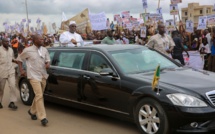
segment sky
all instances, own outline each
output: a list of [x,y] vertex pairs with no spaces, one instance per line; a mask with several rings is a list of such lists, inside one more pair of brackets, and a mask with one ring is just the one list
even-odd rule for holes
[[[123,11],[129,11],[133,17],[138,18],[140,13],[146,12],[145,11],[142,6],[142,0],[0,0],[0,31],[4,31],[3,22],[8,21],[12,26],[16,22],[20,23],[22,19],[27,18],[26,7],[27,2],[28,16],[31,21],[30,26],[36,26],[36,22],[37,18],[40,18],[42,22],[46,24],[50,33],[55,31],[51,28],[51,24],[55,22],[57,25],[57,27],[60,27],[62,14],[63,11],[68,19],[73,17],[73,16],[87,8],[89,9],[91,13],[96,13],[105,12],[107,17],[112,21],[114,14],[119,14]],[[182,3],[179,4],[179,10],[182,8],[187,7],[188,3],[197,2],[201,5],[214,5],[215,1],[213,0],[182,0]],[[169,15],[169,8],[170,0],[160,0],[160,7],[162,7],[163,15],[165,20],[169,19],[173,19],[173,16]],[[156,13],[156,9],[158,6],[158,0],[148,0],[148,7],[147,12]]]

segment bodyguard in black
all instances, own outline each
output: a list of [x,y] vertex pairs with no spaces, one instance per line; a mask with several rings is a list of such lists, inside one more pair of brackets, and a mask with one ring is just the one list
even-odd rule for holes
[[177,31],[173,31],[172,34],[173,40],[175,44],[174,48],[172,52],[172,57],[173,59],[177,59],[182,63],[180,64],[185,65],[184,58],[183,59],[183,54],[182,54],[184,50],[186,52],[188,57],[189,57],[189,56],[188,52],[184,49],[181,38],[178,36],[178,32]]

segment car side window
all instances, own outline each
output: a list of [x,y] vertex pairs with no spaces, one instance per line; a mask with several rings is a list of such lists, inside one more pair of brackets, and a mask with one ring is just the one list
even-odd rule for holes
[[88,70],[94,72],[100,73],[103,68],[110,68],[110,66],[106,59],[105,58],[105,57],[99,54],[93,53],[92,55],[91,53],[90,61],[90,65]]
[[81,69],[82,67],[83,62],[85,54],[86,53],[80,52],[60,52],[59,57],[58,55],[58,59],[57,66],[62,67],[70,68]]
[[50,59],[50,65],[52,62],[54,57],[55,51],[49,51]]

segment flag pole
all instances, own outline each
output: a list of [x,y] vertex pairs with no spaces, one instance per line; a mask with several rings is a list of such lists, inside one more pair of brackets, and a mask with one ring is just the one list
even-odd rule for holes
[[[157,95],[160,95],[159,80],[158,80],[158,85],[157,85]],[[160,63],[158,65],[160,67]],[[159,71],[161,71],[159,70]],[[161,77],[159,76],[159,77]],[[160,78],[159,78],[160,79]]]
[[160,0],[158,0],[158,9],[160,6]]
[[159,80],[158,82],[157,91],[157,95],[160,95],[160,91],[159,84]]

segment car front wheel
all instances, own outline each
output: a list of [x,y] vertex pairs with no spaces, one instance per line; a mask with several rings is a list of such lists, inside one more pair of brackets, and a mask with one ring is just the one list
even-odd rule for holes
[[136,123],[138,127],[143,134],[168,134],[169,127],[168,122],[168,120],[165,112],[161,105],[155,100],[150,98],[146,98],[144,99],[143,99],[138,103],[136,108],[135,111],[134,115]]
[[21,82],[20,87],[20,97],[22,101],[25,105],[31,105],[33,101],[34,97],[34,93],[32,88],[31,85],[27,79],[23,79]]

